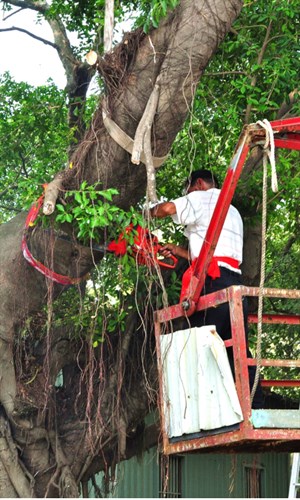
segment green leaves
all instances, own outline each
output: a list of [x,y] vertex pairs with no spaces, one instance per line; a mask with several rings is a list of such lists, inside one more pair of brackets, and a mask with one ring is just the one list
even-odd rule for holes
[[67,110],[65,104],[65,94],[49,81],[49,86],[43,86],[35,88],[23,82],[17,83],[6,73],[0,77],[0,93],[1,97],[0,116],[0,177],[1,189],[4,193],[1,199],[2,209],[0,223],[12,216],[18,211],[28,208],[31,204],[40,194],[42,184],[51,179],[55,173],[63,168],[63,164],[67,159],[67,147],[70,135],[67,125]]
[[144,32],[148,33],[151,27],[157,28],[161,20],[167,15],[168,11],[174,9],[178,4],[180,0],[141,0],[140,2],[136,2],[137,6],[137,9],[142,11],[136,22],[136,26],[143,26]]
[[[64,0],[52,0],[45,17],[49,19],[59,16],[62,21],[69,32],[75,32],[80,42],[79,48],[72,47],[78,56],[84,56],[91,48],[95,48],[99,53],[103,50],[102,40],[99,44],[98,47],[95,47],[95,40],[101,41],[103,36],[105,9],[105,0],[90,0],[86,3],[79,0],[68,1]],[[126,21],[128,25],[132,17],[132,12],[136,13],[137,20],[135,26],[143,26],[145,31],[148,32],[151,26],[157,27],[161,19],[166,16],[169,9],[174,9],[180,0],[134,0],[129,2],[125,1],[115,2],[114,16],[116,28],[118,28],[118,23]]]
[[[58,213],[55,218],[56,222],[61,223],[72,223],[78,239],[87,244],[92,240],[99,238],[101,230],[107,229],[106,234],[112,239],[125,230],[130,223],[143,225],[144,223],[141,215],[137,214],[132,207],[129,211],[125,211],[112,204],[113,197],[118,194],[118,190],[114,188],[103,190],[99,190],[97,185],[89,186],[85,180],[81,185],[79,191],[68,191],[64,197],[69,200],[63,204],[57,204],[57,209]],[[133,238],[133,235],[128,235],[128,239]]]

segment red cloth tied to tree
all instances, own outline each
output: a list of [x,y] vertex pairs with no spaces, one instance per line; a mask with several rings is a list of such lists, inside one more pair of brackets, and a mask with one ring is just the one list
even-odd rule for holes
[[109,244],[107,248],[110,251],[115,253],[115,255],[120,256],[126,255],[125,254],[127,250],[127,242],[124,238],[123,234],[121,235],[120,235],[117,241],[115,240],[114,240],[111,242]]
[[111,241],[107,247],[108,251],[114,252],[116,256],[121,256],[125,255],[127,251],[128,241],[128,236],[134,229],[137,233],[134,238],[134,243],[135,245],[139,244],[143,240],[144,234],[147,231],[140,226],[139,225],[135,227],[131,224],[126,227],[125,231],[120,234],[117,240]]
[[[207,271],[207,275],[214,279],[215,279],[221,276],[219,267],[218,262],[222,262],[226,263],[235,269],[239,269],[239,262],[235,259],[228,257],[218,257],[214,256],[210,263]],[[182,280],[182,285],[180,297],[180,303],[189,296],[189,291],[190,293],[189,287],[192,276],[193,276],[197,260],[198,259],[194,259],[190,266],[183,275]]]
[[[129,248],[130,251],[136,259],[137,263],[140,265],[145,265],[150,267],[157,264],[162,267],[174,269],[177,263],[177,259],[174,255],[169,259],[172,263],[168,263],[158,259],[158,255],[161,248],[157,236],[151,234],[147,228],[144,228],[139,225],[135,226],[131,224],[120,234],[117,240],[113,240],[107,247],[108,251],[114,252],[118,256],[125,255]],[[133,243],[128,241],[128,237],[132,231],[134,231],[133,238]]]

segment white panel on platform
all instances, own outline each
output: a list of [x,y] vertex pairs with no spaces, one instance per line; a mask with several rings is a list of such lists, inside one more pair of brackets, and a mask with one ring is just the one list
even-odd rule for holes
[[224,343],[217,333],[214,324],[201,327],[197,327],[166,334],[160,336],[163,377],[163,392],[165,419],[167,427],[166,431],[169,437],[174,437],[206,430],[214,429],[235,424],[243,420],[242,412],[236,391]]

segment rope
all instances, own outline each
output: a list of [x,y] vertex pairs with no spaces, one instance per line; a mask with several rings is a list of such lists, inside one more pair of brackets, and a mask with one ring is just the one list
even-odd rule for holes
[[263,292],[265,277],[265,265],[266,243],[266,219],[267,209],[266,211],[267,203],[267,154],[264,154],[263,161],[263,185],[262,208],[262,236],[261,259],[261,269],[259,289],[258,302],[258,313],[257,336],[257,351],[256,355],[257,361],[257,366],[253,385],[251,393],[251,403],[252,403],[257,387],[260,375],[261,363],[261,348],[262,326],[263,297]]
[[263,177],[262,200],[262,235],[261,258],[261,268],[259,289],[258,302],[258,314],[257,337],[257,366],[253,386],[251,392],[251,403],[252,403],[257,387],[260,375],[261,365],[261,349],[262,327],[263,299],[263,293],[265,278],[266,243],[266,233],[267,211],[267,164],[269,159],[271,167],[271,185],[273,192],[278,192],[278,186],[275,159],[275,150],[273,130],[270,124],[266,119],[262,121],[258,121],[257,124],[264,128],[266,132],[266,138],[264,146],[263,163]]

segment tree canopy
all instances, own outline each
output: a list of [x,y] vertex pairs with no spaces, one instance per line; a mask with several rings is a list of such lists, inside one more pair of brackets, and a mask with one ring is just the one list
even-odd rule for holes
[[[156,172],[157,199],[171,199],[181,194],[184,181],[190,172],[200,167],[212,169],[222,182],[243,125],[263,119],[271,120],[300,115],[298,85],[299,65],[299,0],[244,1],[242,10],[240,1],[211,0],[190,2],[173,0],[114,2],[115,25],[134,14],[134,31],[104,55],[104,0],[85,2],[15,0],[1,2],[7,17],[20,9],[32,9],[49,23],[53,31],[53,50],[57,50],[67,75],[67,88],[62,92],[53,83],[35,88],[24,82],[16,83],[8,73],[0,75],[1,106],[0,113],[0,151],[1,258],[4,262],[2,300],[4,320],[0,348],[10,363],[10,350],[3,346],[9,337],[15,358],[16,383],[14,414],[4,403],[5,390],[1,388],[2,418],[9,416],[17,445],[23,449],[25,466],[32,481],[38,470],[45,471],[32,488],[26,479],[15,482],[5,476],[6,496],[19,496],[32,490],[36,495],[76,496],[80,481],[86,482],[98,469],[108,471],[119,459],[128,457],[145,415],[155,406],[157,387],[152,312],[166,303],[178,303],[182,262],[175,270],[165,271],[136,265],[134,256],[126,254],[120,258],[97,251],[96,246],[105,245],[132,223],[141,222],[143,209],[147,199],[147,174],[143,165],[134,165],[129,154],[113,142],[103,123],[103,109],[132,139],[157,79],[160,94],[155,114],[151,144],[154,157],[168,157]],[[299,195],[300,183],[299,152],[281,151],[275,156],[280,191],[274,193],[268,188],[266,286],[299,289]],[[233,201],[243,215],[245,226],[245,283],[258,285],[260,272],[261,213],[262,185],[262,148],[254,148],[247,161]],[[89,280],[73,287],[62,287],[47,280],[34,269],[29,269],[21,254],[21,238],[26,212],[54,177],[58,183],[58,201],[51,216],[39,215],[37,227],[31,232],[31,248],[41,261],[53,266],[56,272],[76,276],[90,272]],[[296,327],[290,327],[282,336],[282,329],[272,326],[265,329],[265,339],[272,336],[273,356],[299,357],[299,342]],[[161,241],[184,242],[182,234],[169,220],[155,224],[150,221],[150,229],[158,229]],[[275,312],[295,312],[295,303],[272,299],[264,306]],[[98,74],[100,97],[88,96],[89,83],[94,74]],[[77,48],[71,46],[67,32],[75,32],[80,42]],[[98,60],[89,66],[84,56],[92,49]],[[73,465],[65,458],[68,453],[76,454]],[[272,378],[278,376],[266,368],[264,376]],[[36,455],[34,447],[38,441],[42,451]],[[252,346],[255,352],[255,335],[253,331]],[[70,477],[71,494],[66,490]],[[197,29],[192,22],[203,22]]]

